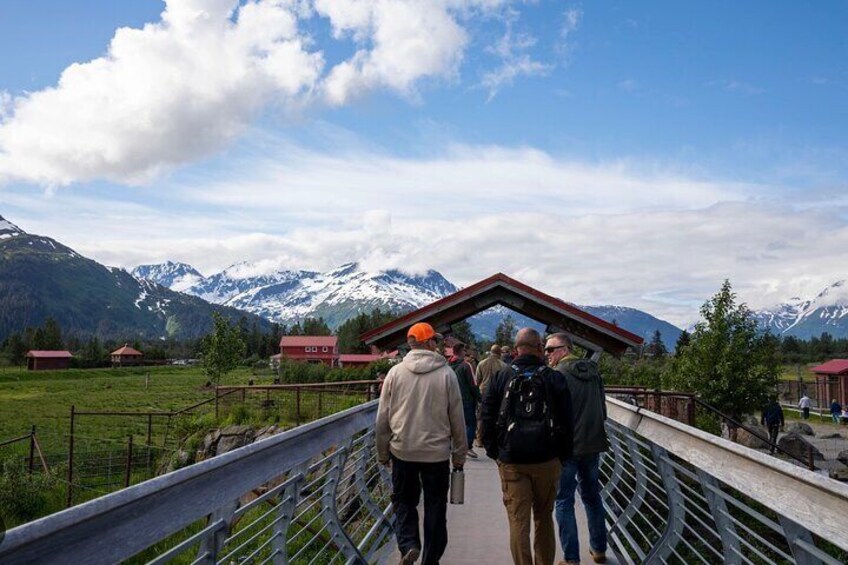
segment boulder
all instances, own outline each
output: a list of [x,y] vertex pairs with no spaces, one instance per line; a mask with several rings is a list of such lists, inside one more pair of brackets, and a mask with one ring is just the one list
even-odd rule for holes
[[280,433],[283,430],[276,425],[270,425],[272,426],[265,427],[259,430],[256,435],[254,442],[258,442],[259,441]]
[[[753,449],[763,449],[769,446],[768,442],[740,427],[737,432],[737,443]],[[758,424],[754,424],[746,423],[746,426],[763,438],[768,438],[768,433],[766,429]]]
[[814,460],[824,460],[823,454],[814,446],[802,436],[796,433],[788,433],[778,441],[778,446],[785,451],[791,454],[804,462],[808,459],[810,450],[812,450]]
[[815,436],[815,433],[811,426],[808,424],[800,422],[794,422],[786,428],[787,433],[796,433],[802,435],[811,436]]
[[848,465],[848,450],[842,450],[837,456],[837,460],[846,465]]
[[249,444],[253,442],[255,437],[255,430],[249,426],[241,425],[231,425],[220,430],[220,437],[215,448],[215,455],[219,455]]

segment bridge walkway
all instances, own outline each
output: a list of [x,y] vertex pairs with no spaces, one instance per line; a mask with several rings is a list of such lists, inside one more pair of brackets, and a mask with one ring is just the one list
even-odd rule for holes
[[[469,459],[465,465],[466,482],[465,505],[448,505],[448,521],[449,543],[442,562],[448,565],[512,564],[509,547],[507,514],[502,502],[500,481],[495,461],[482,454],[478,460]],[[576,504],[576,516],[580,533],[581,563],[590,564],[588,533],[585,514],[578,497]],[[396,550],[384,563],[391,565],[398,563],[400,556]],[[614,564],[619,563],[609,552],[607,563]],[[562,560],[562,551],[558,548],[557,560]],[[423,505],[418,511],[423,514]]]

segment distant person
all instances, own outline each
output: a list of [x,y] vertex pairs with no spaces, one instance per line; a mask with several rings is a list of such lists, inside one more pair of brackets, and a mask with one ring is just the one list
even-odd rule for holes
[[604,386],[597,364],[593,361],[576,357],[573,353],[573,342],[566,333],[556,333],[547,338],[545,352],[548,364],[565,377],[572,401],[574,426],[573,455],[563,464],[556,501],[556,516],[564,558],[566,565],[578,565],[580,561],[578,533],[575,515],[575,491],[579,485],[581,499],[586,513],[589,532],[590,555],[595,563],[605,563],[607,547],[606,517],[601,495],[600,476],[600,456],[609,447],[604,423],[607,417]]
[[[499,345],[495,344],[491,346],[489,356],[479,363],[475,374],[475,378],[482,397],[484,397],[491,381],[492,376],[505,367],[505,363],[501,359],[502,348]],[[482,446],[482,421],[478,417],[477,439],[480,446]]]
[[457,378],[444,357],[436,352],[437,342],[441,337],[430,324],[418,323],[409,328],[407,340],[411,350],[400,363],[390,369],[383,383],[376,421],[376,443],[379,463],[391,466],[392,482],[392,503],[397,520],[396,531],[397,542],[401,555],[401,565],[412,565],[422,553],[417,507],[422,489],[424,493],[424,538],[422,564],[437,565],[446,549],[448,539],[446,518],[451,460],[454,468],[463,469],[467,447],[461,395]]
[[761,418],[761,424],[767,428],[769,436],[770,448],[770,453],[774,454],[776,447],[777,439],[779,431],[785,426],[783,410],[775,397],[763,410]]
[[461,393],[466,430],[466,436],[468,447],[467,456],[475,459],[479,456],[472,448],[477,426],[477,408],[481,398],[480,392],[475,383],[474,376],[474,371],[471,365],[465,358],[466,345],[459,341],[452,347],[453,355],[450,360],[450,366],[456,375]]
[[[511,366],[506,366],[492,377],[482,408],[483,442],[488,456],[497,460],[505,506],[509,521],[511,554],[515,565],[553,565],[556,552],[556,542],[552,514],[562,465],[572,454],[572,432],[571,400],[564,377],[545,365],[541,335],[533,328],[523,328],[516,335],[516,350],[518,354]],[[530,544],[531,512],[533,523],[534,541]]]
[[513,363],[514,357],[512,352],[512,348],[508,345],[504,345],[502,348],[502,360],[505,364],[510,365]]
[[811,404],[811,400],[805,393],[799,401],[798,406],[802,413],[802,419],[807,420],[809,419]]
[[833,423],[840,424],[840,418],[842,410],[841,404],[835,399],[833,399],[830,406],[830,412],[832,416]]

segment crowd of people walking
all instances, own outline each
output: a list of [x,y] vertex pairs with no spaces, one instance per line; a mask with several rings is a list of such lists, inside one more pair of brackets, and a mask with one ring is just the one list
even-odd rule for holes
[[[575,356],[573,343],[565,332],[543,338],[534,328],[519,329],[514,345],[493,345],[487,357],[475,366],[463,343],[454,343],[449,360],[441,354],[442,337],[428,323],[417,323],[407,330],[408,354],[388,372],[382,386],[376,425],[377,459],[391,468],[393,505],[397,520],[396,533],[401,565],[411,565],[419,560],[426,565],[439,564],[448,543],[447,506],[451,469],[462,472],[467,458],[480,457],[473,447],[481,447],[487,456],[497,461],[503,502],[508,519],[510,552],[515,565],[554,565],[556,553],[555,519],[564,558],[560,565],[572,565],[581,562],[575,513],[575,491],[579,491],[587,516],[591,557],[595,563],[606,563],[607,535],[599,479],[600,455],[608,446],[604,423],[606,416],[604,386],[596,362]],[[418,503],[424,492],[423,543],[419,531]]]

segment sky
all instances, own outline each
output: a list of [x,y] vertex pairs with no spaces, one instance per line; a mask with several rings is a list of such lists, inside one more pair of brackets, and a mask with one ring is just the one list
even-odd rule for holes
[[101,262],[120,267],[171,260],[187,262],[208,275],[243,260],[272,268],[326,270],[355,259],[368,269],[437,270],[459,286],[502,272],[577,304],[612,304],[639,308],[684,327],[697,319],[699,306],[728,278],[744,303],[766,308],[794,296],[811,297],[848,273],[848,2],[733,1],[391,0],[75,0],[12,0],[0,4],[0,214],[29,232],[48,235]]

